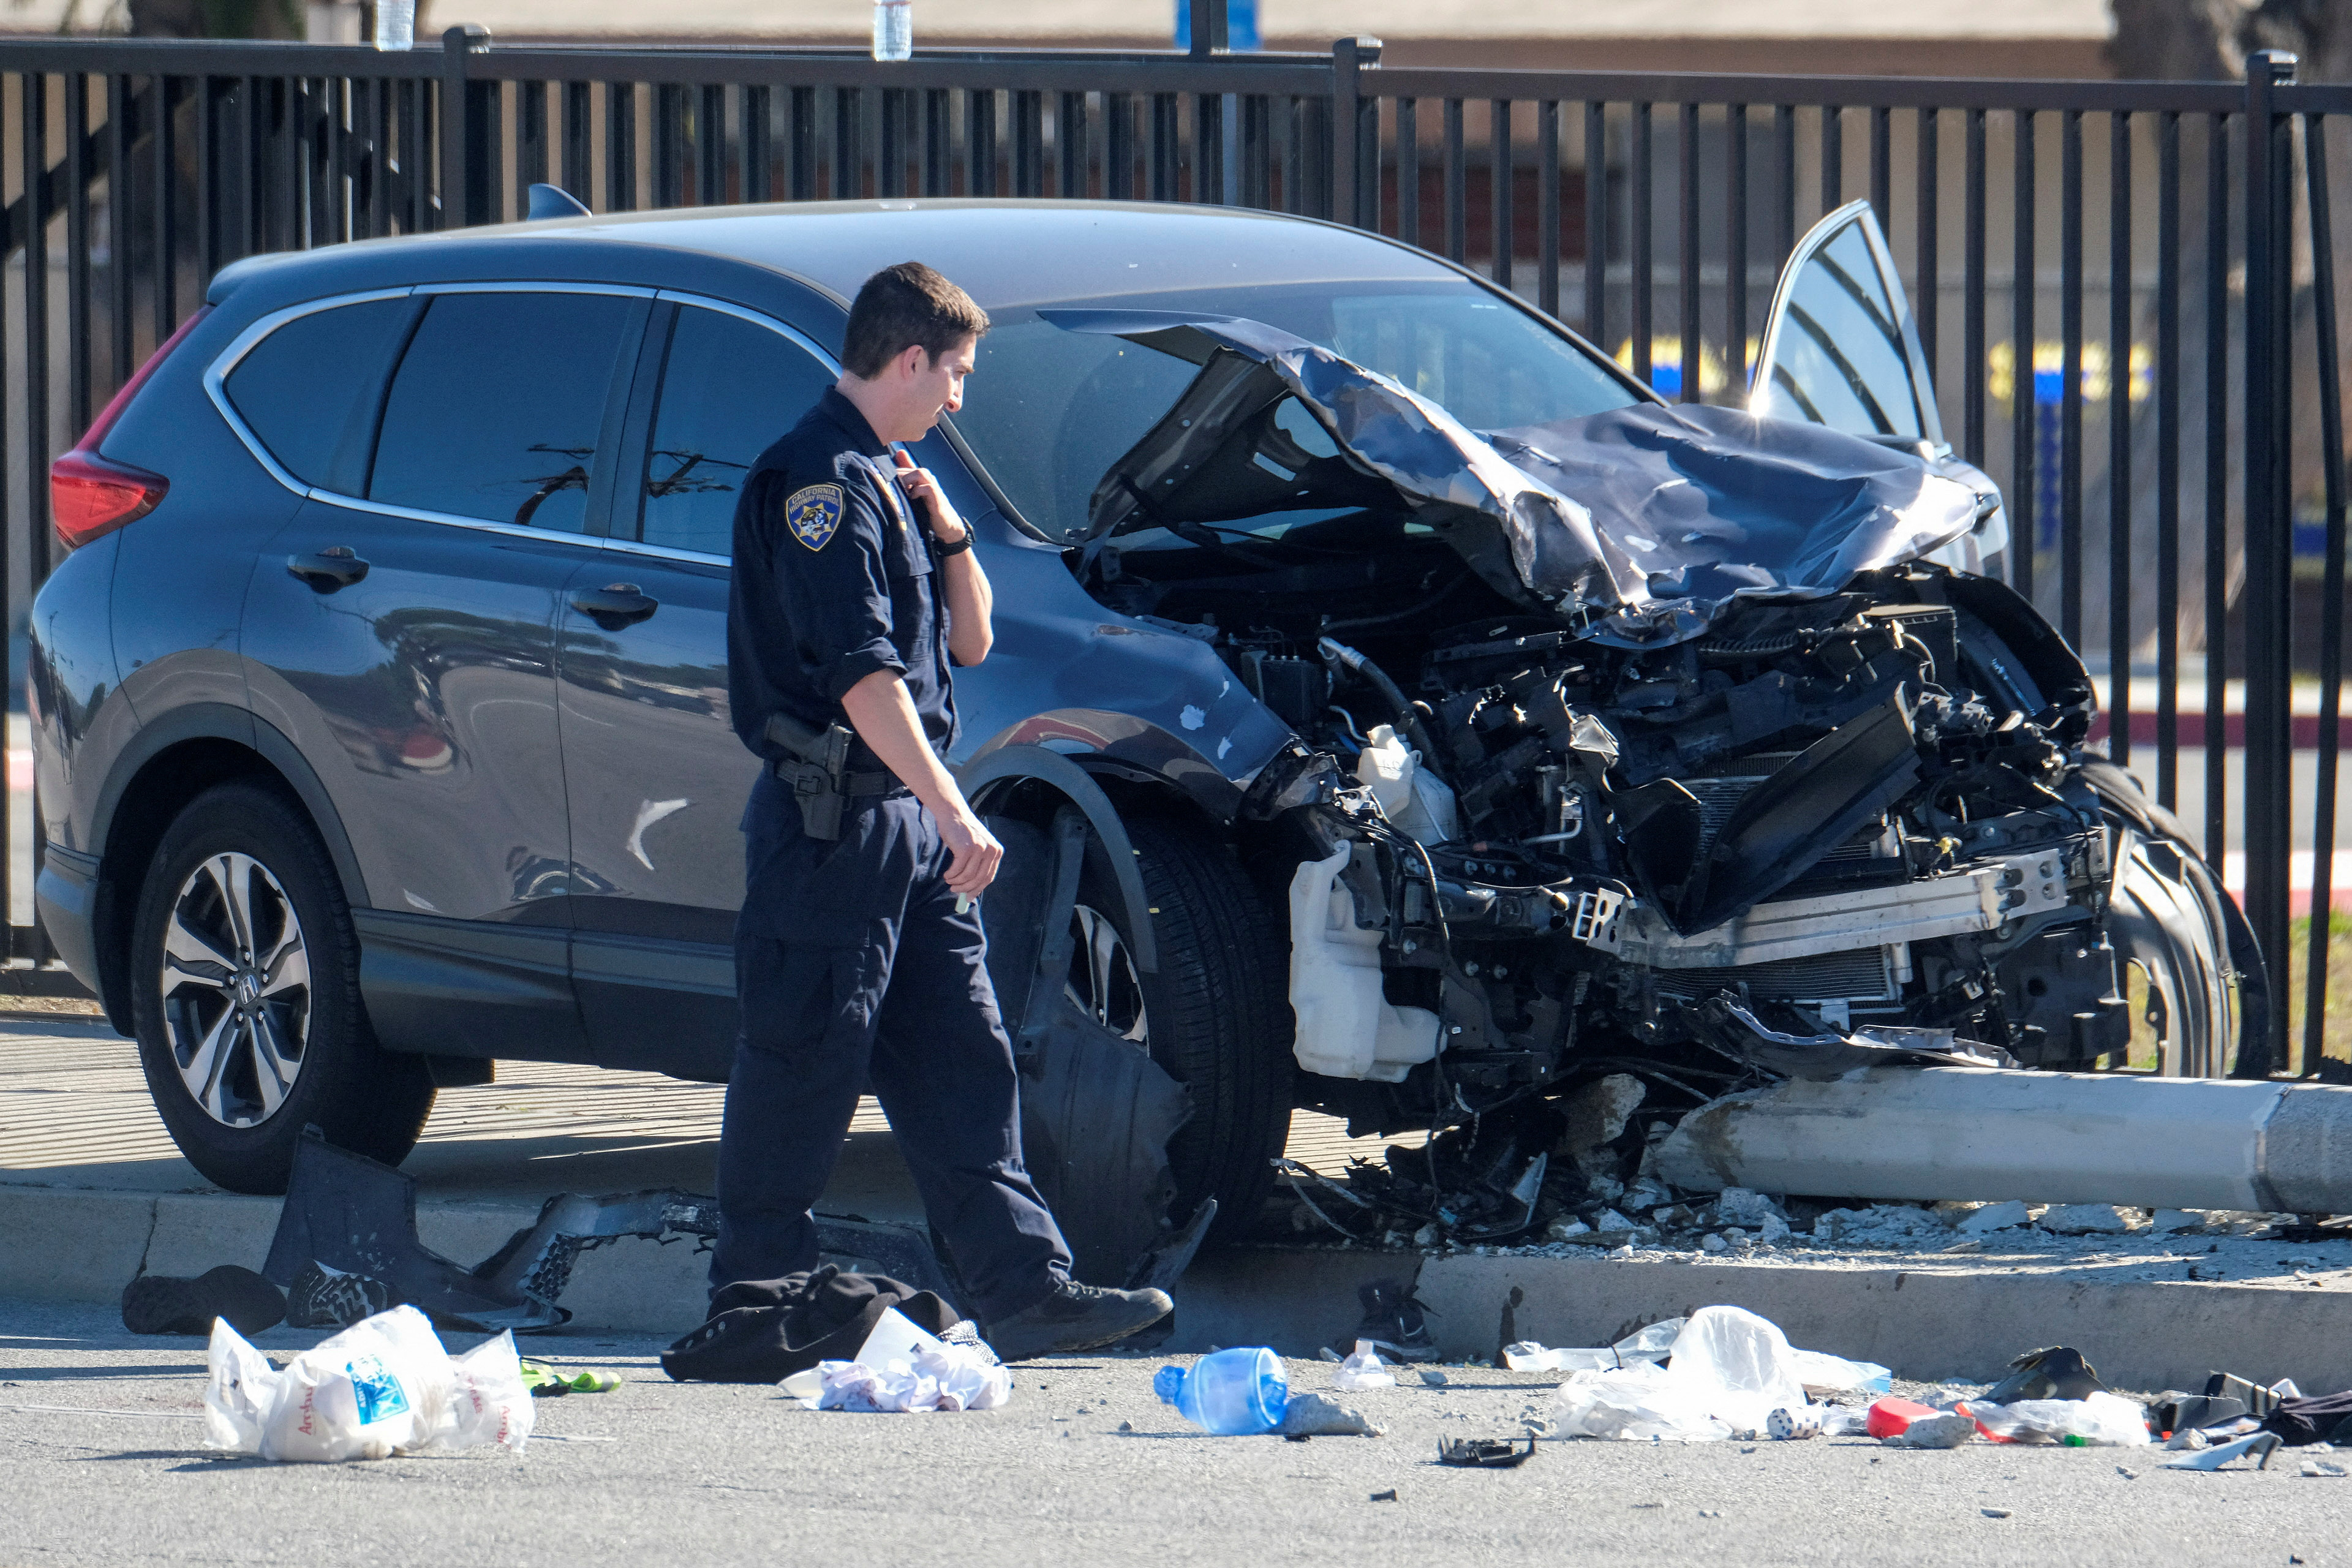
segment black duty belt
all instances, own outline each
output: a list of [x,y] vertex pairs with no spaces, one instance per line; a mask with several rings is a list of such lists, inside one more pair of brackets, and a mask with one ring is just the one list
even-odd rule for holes
[[[844,772],[841,793],[851,797],[886,795],[901,791],[905,787],[896,775],[887,771]],[[786,758],[771,760],[768,769],[781,780],[791,783],[813,766],[795,758]]]

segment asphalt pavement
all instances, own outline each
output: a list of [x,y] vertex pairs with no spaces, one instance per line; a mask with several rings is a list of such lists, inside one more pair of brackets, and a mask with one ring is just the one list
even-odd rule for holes
[[[2352,1561],[2352,1479],[2305,1479],[2290,1454],[2263,1472],[2165,1473],[2154,1450],[1969,1447],[1949,1452],[1889,1451],[1864,1439],[1674,1445],[1550,1440],[1519,1469],[1466,1472],[1433,1463],[1441,1439],[1516,1434],[1547,1410],[1554,1378],[1447,1367],[1447,1382],[1343,1396],[1388,1426],[1381,1438],[1217,1438],[1191,1430],[1150,1392],[1157,1357],[1098,1356],[1024,1364],[1007,1408],[982,1414],[894,1415],[807,1413],[770,1387],[671,1384],[657,1368],[656,1341],[601,1335],[534,1339],[526,1352],[620,1373],[618,1392],[539,1402],[538,1432],[524,1453],[297,1468],[209,1455],[200,1447],[204,1343],[131,1337],[108,1310],[0,1301],[0,1565],[286,1563],[333,1564],[772,1564],[780,1560],[991,1565],[1282,1563],[1366,1568],[1411,1563],[1921,1563],[1987,1568],[2015,1563],[2321,1564]],[[279,1360],[321,1336],[280,1329],[256,1342]],[[1293,1388],[1328,1390],[1332,1365],[1292,1361]]]

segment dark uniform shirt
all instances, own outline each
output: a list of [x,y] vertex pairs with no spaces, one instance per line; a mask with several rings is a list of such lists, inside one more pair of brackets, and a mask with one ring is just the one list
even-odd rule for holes
[[[877,669],[901,675],[931,746],[944,756],[958,735],[947,654],[948,615],[932,592],[933,557],[895,477],[894,458],[856,406],[831,387],[795,426],[759,456],[746,479],[733,522],[732,579],[728,627],[731,718],[738,734],[751,750],[772,762],[782,754],[762,734],[770,714],[781,711],[814,729],[845,721],[839,699]],[[880,765],[862,743],[853,749],[852,767],[866,771]]]

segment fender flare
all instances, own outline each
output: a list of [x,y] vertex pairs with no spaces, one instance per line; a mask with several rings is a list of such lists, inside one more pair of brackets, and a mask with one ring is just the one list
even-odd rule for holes
[[1011,744],[987,752],[959,769],[959,784],[974,807],[992,785],[1031,778],[1061,793],[1084,814],[1107,852],[1129,919],[1129,951],[1139,971],[1151,974],[1158,972],[1156,940],[1150,906],[1130,839],[1109,797],[1086,770],[1066,754],[1033,744]]
[[172,747],[192,740],[225,740],[242,746],[258,755],[289,784],[326,845],[350,908],[373,908],[355,852],[323,783],[294,742],[271,724],[247,710],[219,703],[194,703],[170,710],[141,728],[117,757],[93,807],[89,842],[103,863],[117,811],[131,784],[154,758]]

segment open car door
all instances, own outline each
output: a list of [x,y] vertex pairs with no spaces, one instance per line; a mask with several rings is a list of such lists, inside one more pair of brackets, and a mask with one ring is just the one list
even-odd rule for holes
[[1930,374],[1909,302],[1869,202],[1858,199],[1824,216],[1800,241],[1779,281],[1757,360],[1758,369],[1748,407],[1753,414],[1818,423],[1850,435],[1904,444],[1925,443],[1930,452],[1945,445]]

